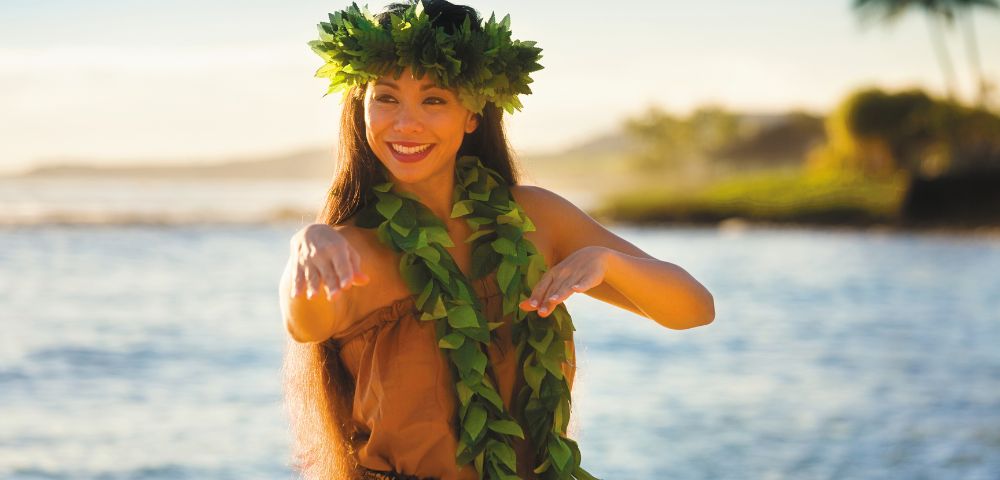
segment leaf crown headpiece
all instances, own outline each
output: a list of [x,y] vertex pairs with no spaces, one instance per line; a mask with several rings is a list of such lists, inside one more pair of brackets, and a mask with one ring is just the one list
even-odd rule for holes
[[462,104],[475,113],[481,113],[487,102],[492,102],[509,113],[522,109],[518,94],[532,94],[528,84],[533,81],[528,74],[543,68],[539,63],[541,49],[532,41],[511,40],[509,14],[498,23],[493,13],[485,24],[474,29],[469,16],[449,34],[445,28],[433,25],[420,0],[407,0],[410,4],[401,14],[390,13],[389,25],[384,25],[365,7],[361,8],[354,2],[346,9],[329,14],[330,21],[318,23],[319,39],[307,43],[326,63],[316,71],[315,77],[330,78],[330,86],[325,95],[357,85],[363,85],[384,75],[391,74],[398,80],[407,66],[412,69],[414,77],[421,78],[426,72],[441,87],[455,89]]

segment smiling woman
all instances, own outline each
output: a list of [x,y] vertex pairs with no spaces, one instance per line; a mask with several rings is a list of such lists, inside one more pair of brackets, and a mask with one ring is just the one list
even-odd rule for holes
[[[459,102],[457,93],[439,86],[427,75],[419,79],[414,77],[412,68],[406,67],[399,79],[378,78],[366,91],[364,101],[366,139],[379,159],[393,159],[384,164],[394,178],[404,183],[426,187],[424,192],[413,192],[419,195],[433,191],[451,192],[445,188],[454,170],[454,161],[465,135],[475,131],[479,123],[478,117]],[[437,185],[427,181],[437,178]]]
[[393,5],[377,16],[354,5],[320,24],[320,39],[310,44],[327,62],[316,74],[331,77],[331,91],[345,89],[341,128],[339,168],[317,222],[302,229],[290,239],[291,255],[279,288],[283,315],[290,339],[285,359],[286,400],[292,422],[296,468],[307,478],[506,479],[589,479],[577,444],[568,434],[575,361],[572,319],[563,303],[572,293],[584,293],[644,316],[670,328],[689,328],[711,322],[715,312],[709,292],[679,267],[655,259],[609,231],[561,197],[542,188],[522,186],[503,131],[502,112],[520,109],[519,94],[526,94],[541,51],[532,43],[510,40],[509,19],[482,21],[473,9],[439,0]]

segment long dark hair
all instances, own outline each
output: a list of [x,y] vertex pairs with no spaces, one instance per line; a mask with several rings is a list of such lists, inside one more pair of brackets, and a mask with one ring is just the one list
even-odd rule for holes
[[[298,343],[289,337],[282,367],[285,393],[285,405],[289,414],[293,438],[292,443],[293,467],[308,479],[358,479],[357,456],[348,437],[354,383],[341,361],[338,350],[330,348],[328,342]],[[372,186],[385,181],[378,159],[367,142],[364,117],[364,97],[367,86],[355,86],[348,91],[341,113],[338,164],[324,205],[314,222],[337,226],[347,220],[371,200]],[[513,160],[503,127],[503,111],[489,101],[479,115],[479,125],[473,133],[466,134],[457,155],[475,155],[481,158],[484,165],[498,172],[509,185],[517,185],[521,171]],[[469,16],[474,29],[482,22],[479,14],[471,7],[452,4],[443,0],[421,0],[434,25],[443,28],[450,33]],[[390,28],[389,14],[402,12],[411,5],[403,3],[393,3],[377,16],[383,28]]]

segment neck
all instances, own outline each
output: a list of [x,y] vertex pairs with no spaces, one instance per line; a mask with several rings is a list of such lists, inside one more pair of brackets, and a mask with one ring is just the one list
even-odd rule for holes
[[390,174],[390,181],[394,183],[394,188],[400,191],[404,191],[412,194],[418,198],[420,202],[446,224],[450,223],[453,205],[452,198],[454,188],[455,162],[451,161],[450,168],[445,168],[425,179],[412,183],[399,180]]

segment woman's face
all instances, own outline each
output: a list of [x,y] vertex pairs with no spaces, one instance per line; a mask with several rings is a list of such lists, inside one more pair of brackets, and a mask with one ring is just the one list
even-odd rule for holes
[[455,159],[465,134],[473,132],[478,126],[478,118],[460,103],[454,91],[438,87],[427,74],[420,79],[413,78],[411,70],[407,68],[398,80],[387,74],[367,86],[364,102],[366,131],[368,143],[376,155],[397,180],[409,183],[415,183],[443,171],[453,172]]

